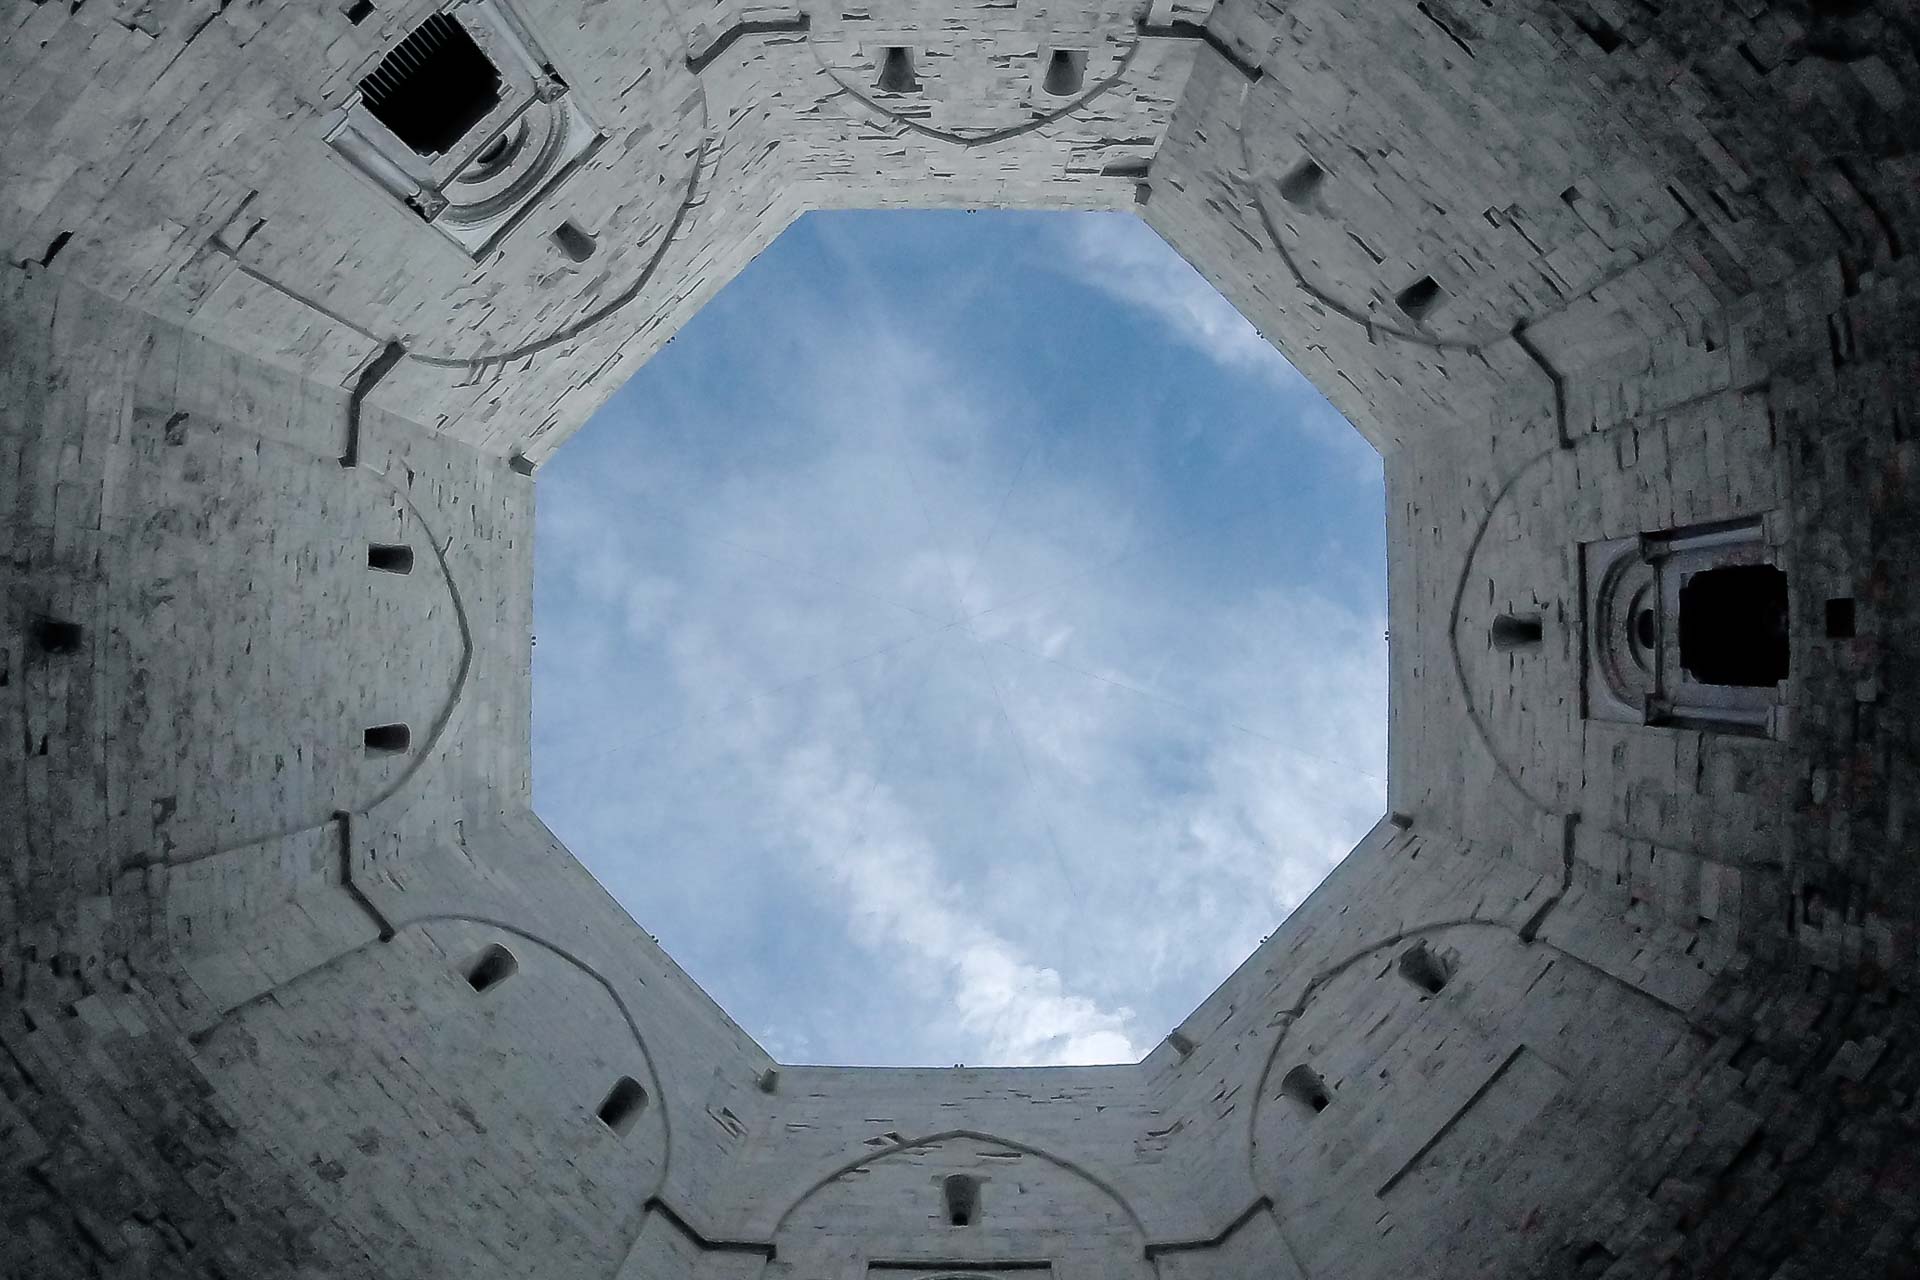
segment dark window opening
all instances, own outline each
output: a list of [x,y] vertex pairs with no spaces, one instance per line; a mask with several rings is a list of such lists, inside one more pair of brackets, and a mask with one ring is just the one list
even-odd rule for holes
[[647,1102],[647,1093],[641,1085],[630,1077],[621,1077],[596,1111],[599,1120],[615,1133],[623,1135],[630,1131]]
[[411,546],[386,544],[370,544],[368,550],[368,569],[395,574],[410,574],[414,566],[414,554]]
[[517,474],[524,476],[533,476],[535,468],[534,463],[522,453],[514,452],[508,459],[510,469]]
[[1079,92],[1083,86],[1086,60],[1087,55],[1084,51],[1054,50],[1050,56],[1043,80],[1043,88],[1047,94],[1057,97],[1069,96]]
[[917,90],[919,86],[914,70],[911,54],[907,47],[893,46],[884,50],[877,86],[882,91],[892,93],[905,93]]
[[1495,649],[1504,651],[1539,644],[1543,634],[1541,618],[1537,614],[1525,615],[1502,614],[1495,618],[1490,628],[1490,639]]
[[1281,1090],[1283,1095],[1308,1112],[1316,1115],[1330,1106],[1331,1098],[1323,1079],[1311,1068],[1302,1063],[1288,1071],[1282,1079]]
[[389,724],[366,728],[364,732],[365,751],[370,754],[397,754],[407,751],[410,740],[410,731],[406,724]]
[[552,241],[572,262],[584,262],[592,256],[596,247],[596,239],[570,220],[561,224],[552,234]]
[[947,1218],[949,1225],[963,1227],[972,1225],[978,1216],[979,1198],[979,1180],[970,1176],[956,1174],[944,1178],[942,1186]]
[[1443,990],[1453,973],[1453,966],[1434,954],[1423,941],[1401,954],[1396,965],[1399,976],[1429,995],[1437,995]]
[[1679,592],[1679,642],[1681,666],[1702,684],[1747,687],[1768,687],[1787,677],[1789,652],[1786,574],[1771,565],[1735,565],[1697,572],[1684,581]]
[[513,954],[503,946],[494,944],[487,947],[467,968],[465,976],[469,984],[475,992],[484,992],[502,983],[517,971],[517,961]]
[[1422,322],[1435,311],[1444,299],[1444,291],[1431,276],[1424,276],[1396,294],[1395,303],[1402,312],[1417,323]]
[[31,628],[31,636],[36,647],[44,653],[54,655],[68,655],[78,652],[84,645],[84,629],[80,624],[44,617],[34,619]]
[[368,110],[408,146],[422,156],[438,155],[452,148],[468,130],[496,106],[501,96],[500,74],[464,27],[449,14],[435,13],[401,41],[359,85]]
[[374,12],[374,5],[368,0],[356,0],[344,9],[345,15],[351,24],[359,25]]
[[1279,182],[1279,192],[1283,199],[1296,206],[1310,203],[1316,196],[1326,176],[1324,169],[1313,158],[1309,157],[1299,162]]
[[1853,638],[1856,634],[1856,615],[1854,599],[1849,597],[1827,599],[1825,606],[1825,627],[1828,638],[1838,639]]

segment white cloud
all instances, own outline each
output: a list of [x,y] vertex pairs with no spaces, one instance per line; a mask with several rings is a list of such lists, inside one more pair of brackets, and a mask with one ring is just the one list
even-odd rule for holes
[[[1043,430],[951,348],[916,337],[876,302],[833,318],[753,316],[752,331],[720,335],[737,346],[776,326],[795,335],[768,381],[784,421],[746,422],[684,409],[678,434],[646,433],[636,415],[613,455],[573,478],[564,452],[542,480],[539,725],[558,725],[539,758],[542,816],[668,946],[712,957],[689,966],[729,1006],[754,1005],[777,1053],[891,1060],[892,1047],[851,1048],[848,1036],[894,1033],[923,1061],[1055,1063],[1135,1060],[1285,916],[1379,814],[1384,802],[1385,624],[1298,583],[1221,588],[1151,509],[1072,457],[1048,454]],[[1280,359],[1203,281],[1136,223],[1145,240],[1090,230],[1088,255],[1113,286],[1228,368],[1263,370]],[[861,990],[801,993],[802,976],[754,971],[743,956],[769,947],[861,975]],[[807,1019],[808,1000],[832,1007],[854,1030]]]
[[857,937],[875,950],[941,971],[961,1029],[980,1049],[975,1062],[1047,1065],[1135,1061],[1142,1053],[1127,1031],[1134,1017],[1131,1008],[1104,1008],[1092,999],[1071,993],[1056,970],[1024,961],[1013,946],[985,923],[986,914],[970,906],[941,872],[939,850],[880,780],[848,769],[825,743],[812,743],[781,761],[778,792],[783,811],[823,872],[848,891],[847,910]]
[[1292,390],[1308,390],[1311,386],[1197,270],[1170,250],[1153,229],[1139,219],[1122,213],[1074,218],[1063,236],[1073,274],[1122,302],[1154,315],[1170,334],[1224,366],[1258,374]]

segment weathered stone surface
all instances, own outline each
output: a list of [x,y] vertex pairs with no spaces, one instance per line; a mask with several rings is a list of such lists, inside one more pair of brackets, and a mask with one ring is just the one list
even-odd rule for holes
[[[330,118],[431,4],[19,3],[0,36],[0,97],[11,110],[0,202],[0,528],[0,1276],[795,1277],[1040,1272],[1062,1277],[1906,1276],[1920,1273],[1920,1026],[1916,1026],[1916,574],[1920,33],[1897,0],[1245,2],[771,4],[548,0],[520,18],[605,140],[491,251],[472,260],[325,143]],[[1390,531],[1392,818],[1143,1064],[1074,1070],[776,1070],[528,812],[532,469],[797,213],[812,207],[928,204],[1137,209],[1310,375],[1385,456]],[[1582,544],[1750,517],[1791,585],[1784,729],[1772,737],[1588,719]],[[1054,49],[1086,54],[1079,88],[1050,95],[1043,73]],[[646,1098],[622,1133],[595,1116],[622,1079]],[[477,992],[467,975],[489,946],[512,952],[513,974]],[[947,1221],[947,1178],[976,1179],[974,1221]],[[916,87],[879,89],[886,49],[908,49]],[[1501,616],[1539,617],[1538,643],[1493,643]],[[368,567],[372,544],[410,548],[410,573]],[[367,729],[407,725],[404,749],[370,750]]]

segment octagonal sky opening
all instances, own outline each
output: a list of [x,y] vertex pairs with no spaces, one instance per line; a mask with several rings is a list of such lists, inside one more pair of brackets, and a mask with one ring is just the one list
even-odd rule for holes
[[838,1065],[1021,1065],[1136,1061],[1228,975],[1381,816],[1386,772],[1385,530],[1380,459],[1338,412],[1142,221],[1120,214],[895,211],[809,214],[788,230],[625,385],[540,473],[537,513],[533,733],[536,811],[622,905],[776,1059]]

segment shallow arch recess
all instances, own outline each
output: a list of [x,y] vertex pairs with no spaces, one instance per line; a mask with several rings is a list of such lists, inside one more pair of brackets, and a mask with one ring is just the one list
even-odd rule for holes
[[[1428,1274],[1423,1261],[1444,1252],[1461,1264],[1447,1274],[1508,1274],[1517,1270],[1515,1248],[1538,1248],[1544,1266],[1577,1225],[1579,1213],[1618,1171],[1586,1154],[1596,1149],[1626,1150],[1643,1123],[1658,1123],[1662,1062],[1693,1035],[1686,1019],[1594,968],[1572,963],[1550,946],[1526,944],[1504,925],[1462,923],[1422,930],[1374,948],[1319,986],[1278,1040],[1253,1120],[1252,1169],[1257,1187],[1270,1198],[1278,1227],[1310,1275],[1335,1265],[1338,1242],[1390,1212],[1401,1229],[1374,1242],[1360,1277]],[[1442,990],[1433,993],[1403,977],[1399,961],[1415,946],[1446,957],[1450,970]],[[1299,1083],[1308,1071],[1323,1083],[1331,1103],[1321,1109],[1301,1104]],[[1551,1199],[1507,1194],[1508,1187],[1555,1183]],[[1538,1216],[1523,1227],[1508,1211],[1522,1202]]]
[[[1104,1254],[1103,1275],[1147,1277],[1143,1234],[1136,1214],[1117,1191],[1088,1171],[1036,1147],[967,1130],[909,1140],[856,1159],[824,1174],[783,1214],[773,1236],[778,1257],[804,1272],[850,1247],[886,1265],[890,1274],[970,1276],[974,1270],[1004,1275],[1011,1268],[1031,1268],[1034,1274],[1066,1255]],[[950,1221],[947,1189],[954,1178],[973,1179],[972,1215],[964,1226]]]
[[[521,1249],[536,1257],[587,1257],[600,1275],[613,1275],[622,1261],[634,1204],[660,1183],[668,1154],[660,1107],[641,1107],[621,1133],[604,1125],[595,1110],[623,1078],[641,1082],[656,1097],[658,1086],[618,1002],[592,972],[528,936],[477,921],[442,919],[400,927],[390,941],[360,947],[235,1011],[204,1039],[209,1082],[225,1101],[289,1154],[288,1163],[311,1172],[310,1191],[321,1208],[365,1233],[368,1247],[433,1255],[433,1274],[483,1274],[497,1258]],[[511,944],[518,964],[512,978],[477,996],[463,970],[470,958],[500,944]],[[472,1205],[495,1200],[499,1203],[545,1203],[541,1211],[475,1215]]]

